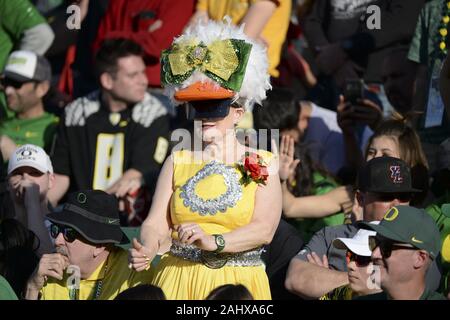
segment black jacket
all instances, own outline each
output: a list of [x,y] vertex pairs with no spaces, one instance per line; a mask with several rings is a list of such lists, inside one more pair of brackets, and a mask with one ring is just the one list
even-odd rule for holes
[[[408,46],[414,33],[418,17],[425,0],[316,0],[310,13],[305,19],[303,23],[305,36],[311,49],[328,44],[339,42],[344,44],[345,49],[353,61],[365,69],[364,79],[368,82],[381,82],[381,68],[383,60],[388,51],[395,46],[403,44]],[[372,30],[367,28],[367,19],[374,15],[367,13],[367,8],[371,5],[377,5],[380,9],[381,28]]]

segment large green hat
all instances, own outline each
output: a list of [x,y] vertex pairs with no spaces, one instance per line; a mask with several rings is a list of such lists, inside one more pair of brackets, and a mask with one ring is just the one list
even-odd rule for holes
[[441,246],[440,235],[437,227],[434,221],[429,214],[426,213],[425,210],[409,206],[400,205],[393,207],[387,211],[379,225],[371,224],[367,222],[362,222],[361,225],[365,228],[373,230],[378,234],[386,238],[402,243],[406,243],[423,250],[427,251],[433,259],[438,255]]

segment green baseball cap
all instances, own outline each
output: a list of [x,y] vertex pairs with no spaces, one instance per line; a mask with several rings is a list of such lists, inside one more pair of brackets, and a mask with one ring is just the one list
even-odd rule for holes
[[434,260],[439,253],[441,245],[440,234],[436,225],[432,218],[425,210],[405,205],[402,205],[393,207],[387,211],[380,223],[381,224],[376,225],[365,222],[361,222],[360,225],[365,228],[376,231],[380,235],[386,238],[402,243],[406,243],[423,250],[427,251]]

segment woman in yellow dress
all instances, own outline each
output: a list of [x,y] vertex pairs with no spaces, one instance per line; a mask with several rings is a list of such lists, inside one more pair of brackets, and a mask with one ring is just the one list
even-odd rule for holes
[[246,37],[242,30],[225,23],[210,22],[192,26],[162,54],[162,77],[167,93],[177,105],[187,102],[194,119],[199,121],[195,126],[202,139],[202,149],[197,152],[187,150],[175,151],[165,162],[159,177],[150,212],[141,229],[141,243],[135,240],[130,251],[130,264],[138,271],[144,270],[162,247],[169,234],[173,240],[170,250],[164,254],[155,269],[152,283],[162,288],[168,299],[204,299],[216,287],[226,284],[243,284],[251,293],[255,299],[271,299],[270,290],[263,262],[260,257],[263,245],[270,243],[277,227],[281,213],[281,189],[275,159],[270,152],[252,149],[239,143],[233,129],[244,113],[246,107],[265,98],[265,91],[270,87],[267,69],[267,58],[263,48]]

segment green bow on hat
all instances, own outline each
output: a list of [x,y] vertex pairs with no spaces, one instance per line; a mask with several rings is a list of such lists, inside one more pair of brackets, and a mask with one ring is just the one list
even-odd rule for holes
[[161,80],[164,85],[171,84],[180,84],[191,76],[196,69],[218,83],[223,87],[237,92],[241,87],[252,45],[242,40],[232,39],[214,41],[207,46],[203,42],[187,41],[174,44],[169,49],[162,52],[161,59]]

